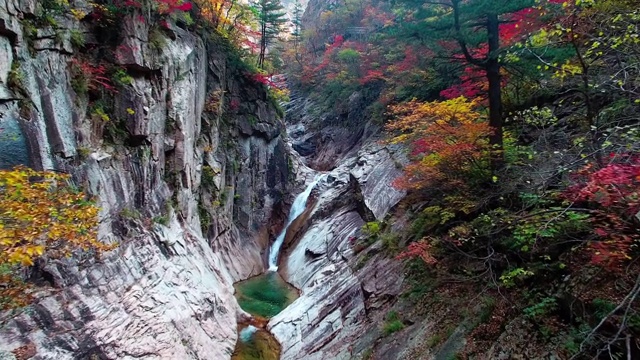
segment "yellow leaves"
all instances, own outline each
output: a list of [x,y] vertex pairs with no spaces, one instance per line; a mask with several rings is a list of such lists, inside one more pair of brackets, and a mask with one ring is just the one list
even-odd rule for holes
[[74,16],[77,20],[81,20],[85,18],[87,14],[83,11],[79,9],[71,9],[70,11],[73,17]]
[[488,138],[491,131],[484,117],[475,110],[477,103],[461,97],[455,99],[423,103],[414,100],[389,107],[389,112],[395,119],[387,124],[386,130],[394,133],[388,142],[395,143],[405,143],[409,145],[413,162],[405,167],[405,175],[394,182],[395,186],[408,189],[421,189],[435,182],[444,181],[453,186],[457,186],[471,169],[483,166],[483,157],[490,152]]
[[[397,131],[417,133],[419,135],[422,129],[434,123],[441,125],[453,122],[468,124],[477,121],[480,116],[474,110],[478,103],[474,100],[470,101],[464,97],[457,98],[441,102],[437,101],[425,103],[419,102],[414,99],[408,102],[390,106],[389,113],[398,119],[390,123],[385,127],[389,131]],[[392,142],[397,143],[407,141],[409,137],[407,134],[401,134],[391,139]]]
[[69,175],[49,171],[41,173],[25,167],[17,167],[12,170],[0,170],[0,268],[15,266],[32,266],[40,256],[55,257],[69,255],[80,249],[101,251],[112,248],[97,241],[98,208],[86,199],[85,195],[70,186],[68,182]]

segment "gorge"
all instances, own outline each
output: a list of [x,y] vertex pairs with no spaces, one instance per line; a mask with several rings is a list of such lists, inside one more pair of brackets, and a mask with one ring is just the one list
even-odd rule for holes
[[[255,276],[276,265],[279,246],[284,245],[280,271],[290,283],[301,290],[301,298],[269,322],[268,328],[282,345],[282,358],[297,358],[311,354],[345,354],[349,345],[347,339],[364,321],[364,295],[359,280],[348,267],[349,253],[344,241],[363,225],[362,216],[383,215],[403,196],[390,188],[391,196],[377,193],[397,171],[386,148],[375,145],[360,154],[351,154],[349,160],[325,177],[317,177],[290,151],[282,123],[263,89],[246,79],[233,67],[226,48],[214,39],[202,37],[176,26],[164,31],[165,46],[155,48],[149,37],[153,29],[136,21],[133,15],[123,18],[121,43],[116,47],[115,62],[129,73],[132,79],[113,94],[109,119],[101,119],[100,110],[72,85],[77,75],[69,60],[82,55],[69,37],[79,31],[87,38],[85,47],[99,49],[101,40],[93,36],[100,33],[92,22],[81,22],[70,16],[58,16],[55,30],[45,27],[29,33],[24,22],[43,11],[37,1],[21,0],[0,3],[0,41],[4,60],[0,66],[2,123],[18,123],[27,142],[32,167],[72,172],[75,183],[97,198],[100,209],[100,240],[119,245],[98,260],[50,259],[33,276],[44,276],[48,282],[28,310],[3,315],[0,343],[4,356],[24,352],[39,359],[82,359],[175,358],[225,359],[232,355],[238,336],[235,324],[250,319],[234,299],[233,283]],[[305,207],[306,195],[293,202],[290,223],[301,213],[306,221],[295,222],[278,237],[270,224],[282,216],[290,194],[302,183],[310,183],[306,196],[319,184],[312,206]],[[263,260],[269,249],[268,238],[277,238],[268,264]],[[370,283],[368,295],[383,294],[387,289]],[[6,80],[19,73],[20,88]],[[90,4],[75,3],[78,8],[90,13]]]
[[[192,359],[223,360],[563,359],[640,358],[640,234],[640,117],[640,33],[640,16],[634,2],[625,0],[444,0],[433,2],[358,0],[261,1],[211,0],[0,0],[0,359]],[[44,197],[28,197],[34,187]]]

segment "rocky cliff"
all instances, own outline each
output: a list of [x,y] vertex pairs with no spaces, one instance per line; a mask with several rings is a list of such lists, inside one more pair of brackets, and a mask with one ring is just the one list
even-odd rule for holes
[[[104,31],[87,15],[91,10],[90,4],[76,1],[74,6],[80,14],[48,14],[42,2],[32,0],[0,0],[0,127],[14,129],[14,135],[2,144],[29,154],[32,167],[72,172],[75,183],[97,197],[101,212],[100,238],[107,243],[119,242],[118,248],[97,258],[87,256],[42,262],[33,276],[50,282],[38,292],[39,301],[14,317],[4,315],[0,331],[0,350],[34,353],[36,359],[105,358],[221,359],[230,357],[236,340],[236,317],[242,315],[233,296],[233,282],[262,272],[268,220],[279,210],[288,181],[289,165],[282,124],[264,89],[245,77],[235,67],[222,40],[201,31],[197,34],[172,24],[160,32],[129,15],[122,19],[121,30],[107,47]],[[100,107],[91,92],[82,95],[76,87],[78,59],[90,60],[99,56],[109,58],[109,63],[126,72],[126,77],[109,96],[101,98],[110,106]],[[5,167],[19,161],[17,155],[4,162]]]

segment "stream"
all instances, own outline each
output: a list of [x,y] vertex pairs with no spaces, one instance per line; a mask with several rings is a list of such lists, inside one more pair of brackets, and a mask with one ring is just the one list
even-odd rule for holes
[[[298,289],[287,283],[277,271],[280,252],[289,227],[305,210],[309,196],[317,184],[323,179],[325,175],[317,175],[313,181],[295,199],[290,210],[287,222],[270,248],[268,260],[268,271],[262,274],[235,284],[235,296],[241,308],[252,315],[255,321],[251,324],[238,324],[239,337],[232,358],[234,360],[277,360],[280,356],[280,345],[275,338],[265,329],[267,321],[281,312],[299,297]],[[265,324],[257,328],[255,324]]]

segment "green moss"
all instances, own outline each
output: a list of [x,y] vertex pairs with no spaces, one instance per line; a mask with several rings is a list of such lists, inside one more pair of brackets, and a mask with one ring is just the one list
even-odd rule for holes
[[149,43],[151,47],[157,50],[160,50],[165,47],[167,42],[166,37],[163,32],[161,28],[158,26],[154,26],[150,29],[149,34]]
[[122,218],[129,219],[138,219],[142,218],[140,213],[137,209],[131,208],[126,207],[121,210],[120,215]]
[[368,350],[364,351],[361,357],[361,360],[368,360],[372,357],[373,353],[373,349],[366,349]]
[[20,67],[20,63],[16,60],[14,60],[10,71],[8,75],[7,83],[10,88],[20,91],[24,90],[24,75]]
[[154,223],[159,223],[157,224],[165,225],[165,227],[168,223],[168,216],[164,215],[160,216],[157,216],[152,219]]
[[202,229],[203,234],[205,234],[208,232],[210,224],[211,224],[210,214],[209,213],[202,202],[198,202],[198,210],[200,221],[201,231]]
[[77,152],[81,159],[85,159],[90,155],[92,151],[90,148],[84,147],[78,147],[77,150]]
[[202,185],[212,190],[215,186],[215,179],[216,173],[210,166],[206,165],[202,167]]

